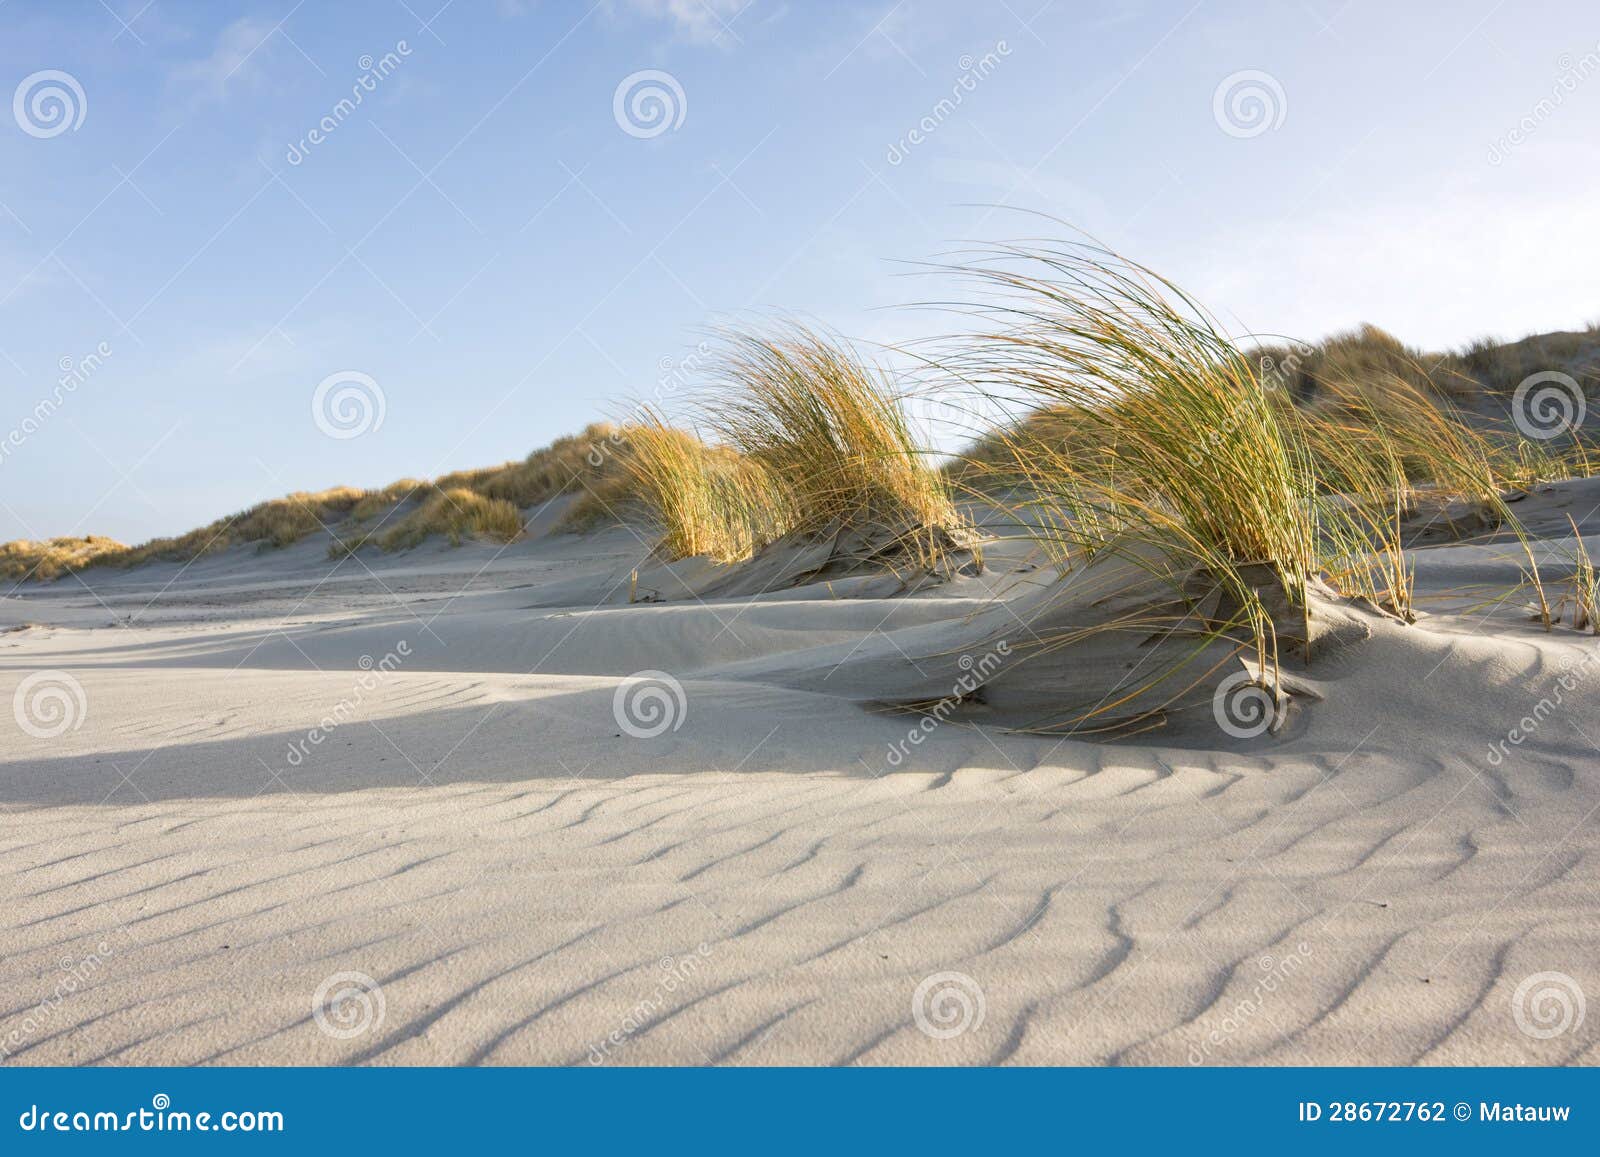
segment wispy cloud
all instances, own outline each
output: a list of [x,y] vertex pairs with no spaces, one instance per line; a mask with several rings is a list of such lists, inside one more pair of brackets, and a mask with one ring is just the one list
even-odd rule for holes
[[740,16],[756,0],[622,0],[622,7],[640,17],[669,24],[675,36],[692,43],[707,43],[727,47],[738,42],[739,35],[734,26]]
[[256,79],[270,49],[267,43],[276,29],[275,25],[254,17],[244,17],[226,26],[219,34],[212,51],[203,58],[182,63],[172,74],[175,85],[199,98],[218,100],[225,98],[230,87]]

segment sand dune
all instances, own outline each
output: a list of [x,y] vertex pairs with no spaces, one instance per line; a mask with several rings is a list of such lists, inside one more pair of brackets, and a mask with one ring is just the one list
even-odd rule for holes
[[[1361,636],[1298,672],[1294,714],[1282,733],[1235,739],[1204,709],[1133,741],[1098,744],[1005,728],[1072,673],[1072,663],[997,668],[990,696],[907,743],[920,718],[884,704],[941,697],[1000,640],[1023,637],[1046,584],[1017,543],[990,544],[990,571],[908,593],[881,577],[713,598],[694,569],[641,566],[640,583],[664,601],[628,605],[631,574],[646,552],[631,530],[326,563],[325,541],[31,587],[0,602],[1,694],[38,694],[48,672],[63,712],[0,729],[0,879],[6,950],[0,962],[0,1049],[14,1063],[787,1064],[1596,1063],[1600,1015],[1579,1020],[1575,1001],[1600,992],[1600,668],[1593,636],[1540,629],[1520,606],[1478,607],[1469,586],[1516,581],[1517,559],[1503,544],[1437,544],[1415,551],[1424,619],[1412,628],[1346,607]],[[1552,536],[1571,512],[1595,536],[1600,486],[1573,482],[1529,498],[1518,514]]]

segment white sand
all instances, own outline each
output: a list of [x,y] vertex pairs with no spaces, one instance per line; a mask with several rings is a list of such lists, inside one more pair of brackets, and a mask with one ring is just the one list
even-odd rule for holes
[[[671,586],[716,582],[704,569],[644,567],[640,583],[669,601],[627,606],[628,576],[644,551],[630,531],[384,556],[329,568],[316,541],[293,548],[30,587],[0,602],[0,643],[0,705],[38,671],[66,673],[82,688],[84,709],[62,735],[37,737],[0,715],[0,1053],[15,1063],[1019,1063],[1593,1063],[1600,1059],[1600,1009],[1576,1023],[1576,993],[1600,998],[1600,665],[1593,636],[1542,631],[1512,605],[1484,617],[1455,596],[1410,629],[1353,611],[1369,637],[1314,662],[1282,734],[1235,741],[1202,712],[1135,743],[1065,742],[952,720],[890,760],[917,718],[868,709],[869,700],[939,696],[1026,612],[1040,589],[1013,545],[991,548],[992,573],[906,596],[878,578],[700,601]],[[648,668],[672,673],[684,688],[679,726],[651,739],[621,734],[613,703],[621,678]],[[1508,548],[1445,544],[1416,552],[1424,594],[1516,578]],[[1569,485],[1527,503],[1529,521],[1551,532],[1600,503],[1593,483]],[[1073,660],[1001,675],[995,704],[1045,703]],[[382,995],[332,1004],[325,1032],[312,1012],[316,992],[340,972],[372,977]],[[1526,715],[1536,724],[1496,765],[1487,754]],[[307,732],[332,713],[341,719],[316,745]],[[390,674],[363,671],[388,653],[400,660]]]

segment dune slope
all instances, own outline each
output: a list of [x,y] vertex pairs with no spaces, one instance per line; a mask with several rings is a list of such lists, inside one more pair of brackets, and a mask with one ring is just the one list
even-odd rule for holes
[[[0,731],[0,1054],[7,1063],[756,1064],[1592,1063],[1600,1059],[1600,1016],[1577,1017],[1580,994],[1600,994],[1600,671],[1594,636],[1532,624],[1520,605],[1480,606],[1474,585],[1516,580],[1518,556],[1503,544],[1435,544],[1415,551],[1424,619],[1412,628],[1357,611],[1362,636],[1301,672],[1291,720],[1278,734],[1230,736],[1206,710],[1116,745],[1012,732],[1005,704],[1046,699],[1073,664],[1009,668],[996,640],[1025,640],[1044,578],[1019,543],[990,544],[990,571],[908,593],[891,577],[718,595],[692,565],[653,568],[628,529],[328,564],[319,540],[260,556],[246,550],[20,590],[1,605],[0,691],[16,708]],[[1600,556],[1600,487],[1572,482],[1529,498],[1524,521],[1554,537],[1572,513]],[[884,702],[940,699],[976,667],[992,689],[931,728]],[[652,601],[628,604],[634,568]]]

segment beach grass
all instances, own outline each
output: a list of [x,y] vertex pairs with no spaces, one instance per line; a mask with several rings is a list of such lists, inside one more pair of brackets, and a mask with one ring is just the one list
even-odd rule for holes
[[489,497],[463,486],[449,488],[436,488],[420,507],[407,515],[383,533],[377,542],[383,549],[392,551],[415,547],[433,535],[444,535],[454,546],[471,537],[480,537],[504,543],[514,541],[524,531],[520,509],[510,500]]
[[82,537],[58,537],[42,541],[18,540],[0,544],[0,577],[10,581],[19,581],[31,578],[48,581],[95,564],[101,559],[118,556],[130,548],[108,537],[90,535]]
[[[1424,395],[1428,385],[1386,363],[1380,379],[1369,359],[1335,372],[1324,366],[1319,385],[1334,401],[1307,408],[1186,292],[1144,267],[1090,244],[1040,242],[1002,247],[960,267],[981,289],[967,313],[981,323],[962,342],[952,368],[969,386],[1023,408],[1021,419],[995,431],[951,474],[1016,507],[1016,517],[1066,568],[1081,568],[1110,553],[1167,581],[1173,601],[1139,622],[1121,621],[1105,629],[1137,629],[1233,645],[1277,695],[1285,632],[1311,654],[1313,595],[1318,591],[1362,600],[1404,622],[1412,619],[1412,570],[1404,549],[1403,528],[1425,481],[1430,501],[1470,500],[1496,525],[1516,525],[1503,497],[1513,459]],[[1156,663],[1143,679],[1064,724],[1069,729],[1096,726],[1096,716],[1126,715],[1140,695],[1190,684]],[[1187,658],[1209,654],[1197,645]]]
[[964,525],[952,501],[948,485],[914,435],[903,397],[891,376],[843,340],[791,322],[765,331],[747,330],[728,332],[713,374],[713,385],[700,403],[700,414],[716,438],[759,468],[783,493],[789,532],[813,538],[845,531],[859,533],[878,557],[904,557],[924,566],[936,566],[952,548]]
[[641,503],[662,534],[658,549],[668,558],[704,556],[720,562],[738,562],[793,529],[797,514],[789,493],[760,462],[725,446],[709,445],[691,432],[673,427],[647,407],[624,432],[631,451],[626,466],[630,483],[628,497]]

